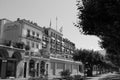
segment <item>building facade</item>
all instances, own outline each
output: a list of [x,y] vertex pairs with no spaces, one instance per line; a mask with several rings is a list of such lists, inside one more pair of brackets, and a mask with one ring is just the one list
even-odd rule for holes
[[[81,74],[80,69],[83,63],[74,61],[73,62],[72,55],[74,52],[75,48],[75,44],[73,43],[69,40],[65,38],[63,38],[63,34],[51,28],[40,27],[37,23],[34,23],[28,20],[18,18],[16,21],[10,21],[7,23],[2,24],[0,25],[2,37],[1,38],[1,44],[0,48],[5,49],[7,54],[7,55],[11,54],[15,52],[15,56],[8,56],[12,58],[19,59],[15,61],[17,61],[18,62],[6,63],[7,64],[14,64],[14,67],[12,66],[16,70],[12,71],[13,70],[9,71],[8,69],[8,73],[11,72],[8,76],[7,73],[1,74],[3,72],[2,68],[4,67],[3,61],[4,62],[9,62],[9,58],[4,57],[4,56],[1,51],[0,53],[0,65],[1,63],[0,70],[0,77],[3,78],[15,77],[16,78],[21,78],[25,79],[31,77],[39,77],[42,75],[47,75],[50,79],[58,77],[60,77],[60,72],[64,70],[69,69],[69,70],[72,74],[73,75]],[[8,66],[7,66],[6,70],[11,67],[11,66]],[[2,19],[1,22],[3,21]],[[13,51],[8,51],[11,50]],[[14,72],[13,74],[11,73]],[[15,59],[11,59],[13,60]],[[4,60],[5,58],[5,61]]]

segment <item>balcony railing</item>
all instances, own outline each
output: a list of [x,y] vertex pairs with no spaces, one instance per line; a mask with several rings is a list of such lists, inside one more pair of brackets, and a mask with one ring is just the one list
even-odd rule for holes
[[40,43],[41,39],[40,38],[33,36],[29,34],[27,34],[26,37],[27,38],[37,41],[39,41]]
[[36,52],[26,51],[25,54],[25,56],[31,57],[35,57],[40,58],[41,57],[45,58],[49,58],[49,55],[45,53],[41,54],[40,52]]
[[62,59],[67,60],[74,60],[71,58],[73,57],[68,55],[62,54],[50,54],[50,57]]

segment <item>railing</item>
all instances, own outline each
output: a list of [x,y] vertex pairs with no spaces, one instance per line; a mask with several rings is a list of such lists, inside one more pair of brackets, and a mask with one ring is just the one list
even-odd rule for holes
[[42,54],[38,52],[34,52],[26,51],[25,54],[25,56],[32,57],[38,57],[49,58],[49,55],[45,54]]
[[27,51],[26,53],[25,51],[25,56],[29,56],[30,58],[30,56],[37,57],[41,57],[40,53],[32,52]]
[[73,60],[73,59],[69,57],[67,59],[66,55],[62,54],[64,55],[58,54],[50,54],[50,57],[62,59],[69,60]]
[[32,39],[37,41],[41,41],[41,39],[37,37],[33,36],[29,34],[28,35],[27,33],[26,38]]
[[26,44],[25,46],[24,42],[14,42],[10,40],[2,40],[1,46],[2,45],[7,46],[8,47],[21,49],[25,50]]

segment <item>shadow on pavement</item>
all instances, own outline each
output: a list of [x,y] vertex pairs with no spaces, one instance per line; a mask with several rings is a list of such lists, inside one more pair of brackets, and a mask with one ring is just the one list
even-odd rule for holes
[[106,76],[105,78],[101,78],[98,80],[120,80],[120,74],[115,73],[117,74],[113,75]]

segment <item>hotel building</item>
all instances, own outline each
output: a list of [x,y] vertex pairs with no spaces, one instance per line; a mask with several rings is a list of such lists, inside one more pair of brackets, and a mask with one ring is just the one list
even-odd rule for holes
[[[80,62],[73,61],[72,56],[72,55],[74,52],[75,48],[75,44],[66,38],[63,38],[63,34],[51,28],[47,28],[43,27],[37,25],[37,23],[34,23],[28,20],[18,18],[16,21],[11,21],[7,23],[1,24],[0,27],[1,28],[0,30],[2,31],[0,36],[2,36],[1,39],[3,41],[0,41],[2,46],[0,46],[0,49],[2,49],[3,49],[3,51],[7,53],[6,55],[3,54],[1,50],[0,53],[0,76],[2,78],[7,78],[12,77],[25,79],[31,77],[38,77],[42,75],[48,75],[48,78],[52,79],[53,78],[60,77],[60,72],[64,70],[69,69],[73,76],[74,75],[81,74],[80,70],[82,70],[79,68],[82,68],[82,63]],[[1,74],[4,71],[1,69],[5,66],[6,67],[4,74],[5,75]],[[10,62],[8,57],[13,58],[14,61]],[[14,68],[16,70],[7,70],[11,68],[10,67]],[[7,43],[13,46],[6,46],[6,42]],[[14,64],[14,67],[9,65],[10,64]],[[3,63],[7,63],[5,65]],[[9,75],[7,74],[8,72],[9,74]],[[2,19],[1,22],[3,21]],[[5,56],[5,58],[3,57]],[[23,47],[20,47],[21,46]]]

